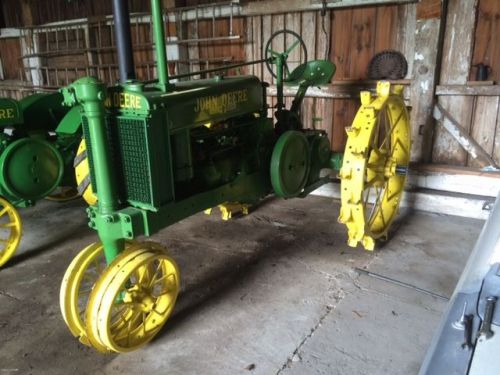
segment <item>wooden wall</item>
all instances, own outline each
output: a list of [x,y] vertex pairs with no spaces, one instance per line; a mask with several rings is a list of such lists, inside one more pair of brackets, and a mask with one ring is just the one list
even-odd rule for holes
[[[80,1],[74,0],[70,1],[66,0],[2,0],[0,4],[3,27],[19,27],[37,25],[59,21],[97,16],[108,15],[112,13],[112,2],[109,0],[90,0]],[[150,10],[149,1],[139,0],[129,0],[130,8],[131,12],[146,12]]]
[[[385,49],[394,49],[403,51],[405,42],[401,36],[400,31],[406,21],[401,17],[406,11],[407,4],[348,9],[330,10],[323,19],[320,12],[308,12],[255,16],[246,18],[245,47],[247,60],[255,60],[263,58],[264,45],[273,33],[284,28],[294,31],[302,36],[307,46],[309,60],[328,58],[336,64],[337,70],[334,77],[335,81],[365,80],[369,61],[374,54]],[[345,99],[305,98],[301,117],[307,126],[312,126],[313,118],[316,119],[315,126],[326,130],[329,134],[333,150],[342,152],[346,140],[345,127],[351,124],[359,105],[359,99]],[[273,85],[275,81],[263,63],[249,68],[248,73],[256,75]],[[273,98],[268,102],[272,107],[276,102]],[[291,104],[291,97],[286,101]],[[289,59],[298,58],[293,55]]]
[[[500,91],[497,84],[500,79],[500,44],[497,39],[500,32],[500,0],[460,0],[452,0],[449,6],[440,84],[437,91],[439,103],[453,116],[468,137],[467,142],[475,142],[500,166]],[[461,147],[457,141],[443,128],[437,125],[434,137],[432,161],[436,163],[478,168],[490,164],[475,159]],[[477,67],[475,65],[480,63],[493,67],[488,82],[476,82]]]
[[500,1],[496,0],[480,0],[477,11],[477,25],[475,31],[474,46],[472,60],[472,65],[470,73],[469,80],[475,81],[477,72],[477,64],[483,63],[491,67],[492,71],[488,79],[500,82],[500,40],[498,39],[500,35]]
[[[223,58],[229,63],[263,58],[263,46],[273,32],[286,28],[302,35],[308,48],[309,60],[327,57],[337,65],[333,86],[352,85],[366,86],[366,72],[369,61],[374,54],[385,49],[400,50],[408,59],[407,94],[411,108],[413,146],[412,159],[416,161],[429,160],[438,163],[475,167],[479,166],[447,132],[432,121],[432,108],[434,104],[434,79],[435,67],[440,65],[438,52],[441,10],[441,0],[423,0],[416,4],[402,4],[328,10],[323,18],[320,12],[312,11],[243,17],[235,17],[232,22],[235,39],[183,43],[179,45],[180,57],[187,66],[170,64],[171,74],[186,72],[188,61],[203,61],[191,65],[192,71],[220,66]],[[500,33],[500,0],[449,0],[439,85],[468,85],[475,79],[477,63],[485,63],[493,68],[490,81],[500,80],[500,45],[497,40]],[[455,116],[466,132],[500,163],[500,95],[439,95],[439,102]],[[81,17],[111,13],[111,1],[96,0],[67,2],[63,0],[3,0],[0,5],[1,13],[7,26],[14,26],[31,17],[33,24]],[[357,96],[333,96],[327,97],[309,97],[305,99],[301,116],[308,127],[314,125],[328,131],[334,151],[342,151],[346,140],[345,127],[350,125],[359,106]],[[222,37],[229,35],[230,18],[216,19],[214,28],[211,20],[199,21],[197,28],[195,22],[169,23],[166,28],[168,36],[174,36],[184,39]],[[90,59],[90,65],[100,65],[106,80],[112,81],[117,75],[115,52],[107,50],[74,57],[56,57],[42,60],[45,64],[62,67],[88,64],[85,59]],[[19,75],[19,62],[20,44],[13,38],[0,39],[0,51],[10,51],[2,57],[6,79],[17,79]],[[150,79],[155,75],[151,48],[136,48],[134,53],[139,79]],[[152,43],[148,24],[133,25],[132,33],[135,47]],[[241,70],[245,73],[254,74],[273,85],[275,81],[262,63]],[[149,1],[130,0],[131,10],[137,12],[148,12]],[[164,0],[165,3],[188,7],[197,4],[201,0]],[[271,109],[276,103],[275,98],[269,97]],[[91,37],[89,41],[91,48],[96,39]],[[300,56],[292,54],[291,59],[298,60]],[[235,69],[228,74],[239,73]],[[104,39],[111,40],[111,34]],[[285,101],[291,104],[291,97]]]
[[[294,31],[302,36],[307,46],[309,60],[328,58],[337,65],[334,81],[352,81],[365,80],[368,63],[374,54],[385,49],[397,49],[409,57],[409,76],[411,76],[414,32],[405,30],[409,27],[407,18],[415,17],[415,4],[400,5],[373,6],[359,8],[328,10],[323,18],[320,12],[313,11],[234,18],[232,22],[233,32],[240,39],[180,44],[181,58],[189,61],[230,59],[230,63],[262,59],[264,45],[273,33],[284,28]],[[348,98],[305,98],[301,115],[306,126],[315,126],[328,132],[334,151],[342,151],[346,140],[345,127],[351,124],[359,105],[359,100],[356,96]],[[70,16],[77,18],[86,14],[106,14],[111,12],[110,1],[95,1],[69,3],[65,0],[55,0],[47,7],[46,1],[32,2],[30,8],[34,24],[64,19]],[[103,51],[75,56],[62,56],[43,59],[43,64],[70,70],[63,73],[70,81],[85,72],[75,73],[69,68],[76,66],[101,65],[100,78],[112,82],[117,75],[117,67],[108,67],[117,63],[115,53],[111,51]],[[199,21],[197,28],[194,21],[182,23],[182,31],[177,24],[171,23],[166,27],[168,36],[178,36],[184,39],[219,37],[228,36],[230,24],[229,18],[215,20],[215,28],[210,20]],[[137,71],[139,79],[151,79],[155,71],[139,64],[153,62],[152,50],[136,48],[134,56],[138,66]],[[148,24],[136,25],[132,24],[132,34],[135,47],[152,42]],[[274,79],[262,63],[243,69],[244,73],[254,74],[273,85]],[[10,7],[3,3],[3,10],[8,13],[18,8],[22,10],[22,1]],[[131,1],[131,11],[146,11],[139,1]],[[96,47],[95,30],[91,26],[89,48]],[[220,62],[190,67],[195,70],[220,66]],[[269,104],[272,109],[276,103],[275,98],[269,97]],[[49,80],[54,81],[55,72],[48,72]],[[192,0],[182,5],[194,5]],[[288,97],[286,103],[290,105],[292,98]],[[296,60],[301,60],[296,56],[292,56]],[[238,73],[234,70],[228,74]],[[269,115],[274,114],[271,108]]]

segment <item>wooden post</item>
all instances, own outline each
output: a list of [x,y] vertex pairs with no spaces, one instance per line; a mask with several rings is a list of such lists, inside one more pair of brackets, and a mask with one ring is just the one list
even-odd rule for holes
[[[450,0],[448,6],[448,13],[446,17],[446,29],[444,39],[440,85],[458,84],[465,84],[468,78],[472,59],[474,33],[477,5],[477,0]],[[440,127],[435,128],[432,161],[438,163],[460,165],[465,165],[467,161],[467,153],[451,135]],[[465,133],[469,133],[474,101],[474,97],[458,96],[452,97],[439,97],[438,101],[442,107],[452,114],[462,127]]]
[[[424,7],[429,5],[430,1],[425,1],[416,5],[415,4],[407,5],[408,11],[417,22],[413,23],[410,16],[407,22],[405,45],[406,54],[411,62],[411,74],[413,78],[410,88],[411,96],[411,117],[412,143],[411,161],[424,161],[430,159],[432,140],[432,129],[433,125],[432,112],[434,99],[436,68],[439,45],[439,34],[441,22],[440,14],[431,14],[431,16],[421,16],[427,13],[418,8]],[[415,29],[411,30],[408,26],[414,24]],[[411,50],[412,38],[414,44],[413,53]],[[414,37],[409,37],[412,32]]]

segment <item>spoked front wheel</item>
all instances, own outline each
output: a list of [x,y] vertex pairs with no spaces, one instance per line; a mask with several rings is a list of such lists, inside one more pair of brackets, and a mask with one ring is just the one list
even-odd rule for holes
[[79,339],[84,345],[90,345],[86,333],[84,321],[84,316],[90,294],[95,284],[106,267],[106,261],[101,243],[93,243],[81,251],[73,260],[67,269],[63,278],[60,291],[60,306],[64,321],[73,335]]
[[147,242],[139,244],[119,255],[111,265],[105,270],[92,290],[85,314],[86,331],[91,345],[100,351],[125,352],[134,350],[146,344],[155,336],[166,322],[172,311],[178,295],[180,286],[180,278],[178,268],[175,262],[167,255],[162,247],[153,243]]
[[22,226],[19,214],[16,208],[6,200],[0,197],[0,267],[3,265],[12,257],[19,246],[22,234]]
[[360,241],[366,250],[373,250],[377,239],[386,237],[391,224],[398,212],[410,160],[410,136],[409,117],[402,95],[402,86],[395,86],[393,92],[389,82],[378,82],[377,87],[377,97],[373,99],[369,92],[362,92],[361,97],[362,105],[357,114],[351,127],[347,128],[348,138],[342,167],[340,172],[341,184],[341,208],[339,220],[348,227],[348,244],[354,248]]

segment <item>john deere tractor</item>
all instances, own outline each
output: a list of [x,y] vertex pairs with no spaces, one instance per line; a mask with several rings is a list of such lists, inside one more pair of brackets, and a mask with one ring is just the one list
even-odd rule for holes
[[79,109],[62,106],[63,98],[60,93],[31,95],[19,101],[0,97],[0,267],[12,257],[20,242],[22,230],[21,220],[16,207],[28,207],[34,205],[36,201],[48,197],[55,199],[65,199],[76,188],[73,167],[73,162],[78,144],[81,140],[80,119]]
[[[322,130],[304,128],[300,114],[301,102],[309,87],[329,83],[335,71],[335,65],[327,60],[304,61],[291,72],[286,61],[295,48],[306,48],[298,34],[285,30],[271,37],[286,36],[283,50],[274,51],[272,39],[267,45],[264,60],[229,66],[234,68],[255,63],[266,63],[277,77],[277,102],[274,119],[268,117],[266,84],[254,76],[224,76],[220,70],[212,79],[169,82],[160,0],[152,0],[153,34],[155,38],[158,80],[142,83],[135,79],[128,18],[117,19],[120,14],[127,14],[127,1],[114,1],[115,20],[121,83],[109,87],[92,77],[82,78],[62,90],[66,105],[80,107],[89,173],[89,184],[95,197],[87,210],[89,226],[97,231],[98,240],[81,251],[67,269],[61,288],[60,303],[64,319],[72,334],[82,342],[104,353],[132,351],[147,343],[161,330],[172,312],[179,293],[180,269],[161,244],[136,240],[140,236],[148,236],[198,212],[225,204],[254,205],[270,194],[286,199],[301,198],[329,181],[331,173],[340,175],[342,198],[340,221],[347,225],[349,246],[360,244],[372,251],[377,239],[385,236],[397,212],[403,190],[410,153],[408,114],[401,96],[401,88],[382,81],[377,86],[376,96],[368,92],[361,93],[361,106],[351,126],[347,127],[348,139],[345,154],[331,153],[328,135]],[[298,86],[297,94],[290,109],[284,107],[283,84]]]

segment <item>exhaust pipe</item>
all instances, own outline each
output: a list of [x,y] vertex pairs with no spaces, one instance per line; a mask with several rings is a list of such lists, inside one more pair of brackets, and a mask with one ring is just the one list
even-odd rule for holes
[[127,80],[136,79],[132,46],[131,34],[130,17],[128,4],[128,0],[113,0],[113,8],[115,37],[117,48],[120,79],[120,83],[125,83]]

